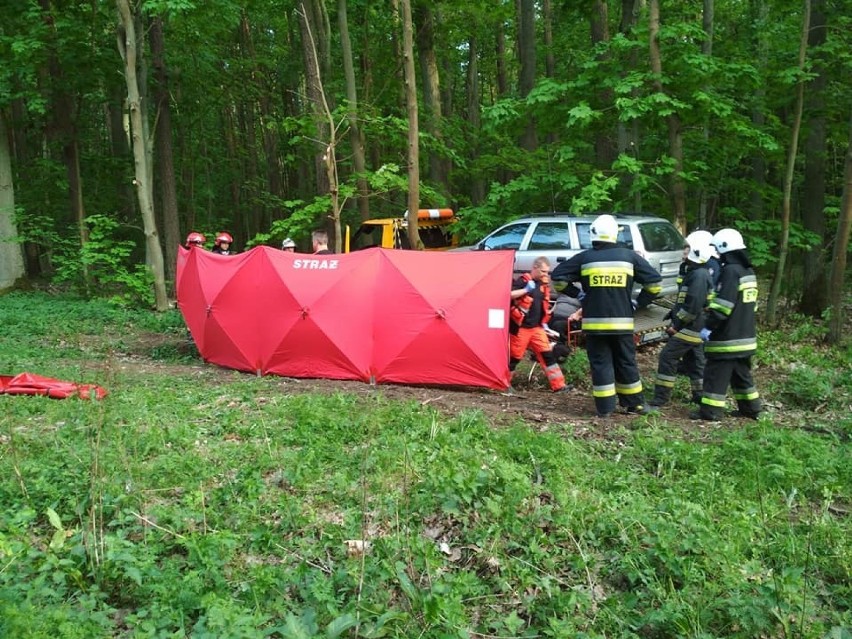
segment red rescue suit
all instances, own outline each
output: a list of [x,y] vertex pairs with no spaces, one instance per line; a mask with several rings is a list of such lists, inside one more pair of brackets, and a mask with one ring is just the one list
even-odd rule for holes
[[[562,390],[566,385],[562,371],[552,350],[550,342],[544,328],[550,318],[550,291],[547,284],[538,282],[534,290],[512,301],[510,312],[511,323],[510,328],[510,356],[509,369],[513,371],[528,349],[533,352],[546,374],[550,388],[555,392]],[[529,274],[525,274],[513,282],[513,289],[525,288],[529,282],[533,281]]]

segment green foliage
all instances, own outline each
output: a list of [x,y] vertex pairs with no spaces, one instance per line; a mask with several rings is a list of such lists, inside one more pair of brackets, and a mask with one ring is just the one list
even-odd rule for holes
[[127,305],[141,305],[149,307],[153,305],[153,275],[145,265],[134,263],[130,258],[136,242],[117,238],[120,223],[105,215],[92,215],[85,219],[88,230],[88,239],[81,249],[70,240],[61,242],[57,245],[53,261],[56,268],[54,281],[71,283],[80,291],[90,294],[105,295],[117,303]]
[[[781,230],[781,220],[762,220],[758,221],[740,220],[734,225],[742,233],[754,265],[758,267],[776,263],[778,259],[778,246],[780,242]],[[822,239],[819,235],[807,230],[799,223],[792,222],[790,226],[789,235],[789,250],[800,250],[806,252],[822,245]]]
[[[786,371],[784,378],[773,379],[769,390],[791,407],[811,411],[838,410],[842,415],[850,400],[850,386],[852,382],[852,345],[847,344],[832,348],[827,347],[823,341],[827,331],[824,321],[816,322],[811,318],[798,314],[791,314],[785,321],[786,325],[776,331],[766,331],[761,334],[759,343],[760,349],[759,358],[761,362],[767,362]],[[841,419],[832,426],[852,435],[852,421]]]
[[[314,637],[577,636],[791,636],[819,639],[849,625],[850,522],[837,514],[852,486],[848,440],[762,422],[690,437],[664,422],[599,440],[575,439],[558,427],[545,434],[523,425],[495,428],[477,411],[445,416],[419,403],[386,399],[383,393],[294,394],[291,383],[194,366],[159,368],[147,358],[139,367],[110,363],[117,340],[177,330],[180,317],[130,311],[103,302],[11,293],[0,300],[6,367],[31,370],[49,361],[53,374],[107,385],[111,396],[101,402],[1,397],[0,453],[10,469],[0,480],[0,635],[26,637]],[[585,355],[579,351],[565,363],[569,376],[587,377]],[[806,350],[798,354],[814,366],[837,367],[830,355]],[[348,550],[351,539],[372,542],[364,556]],[[765,340],[775,352],[775,333]]]

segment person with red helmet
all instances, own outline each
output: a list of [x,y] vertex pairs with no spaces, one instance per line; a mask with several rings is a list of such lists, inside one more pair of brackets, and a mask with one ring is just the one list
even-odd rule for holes
[[215,238],[212,252],[222,255],[231,255],[235,254],[235,251],[231,249],[233,242],[232,236],[226,232],[219,232]]
[[185,242],[185,246],[188,250],[194,246],[201,248],[205,245],[206,239],[204,235],[198,232],[190,232],[187,237]]

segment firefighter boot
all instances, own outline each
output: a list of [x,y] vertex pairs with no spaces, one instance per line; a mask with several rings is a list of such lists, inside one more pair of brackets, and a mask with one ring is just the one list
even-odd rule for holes
[[650,400],[649,405],[658,408],[664,406],[669,402],[671,394],[671,388],[667,386],[658,383],[655,385],[653,398]]

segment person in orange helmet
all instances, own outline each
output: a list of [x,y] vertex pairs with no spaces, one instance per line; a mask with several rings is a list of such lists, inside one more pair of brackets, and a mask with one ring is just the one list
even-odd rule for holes
[[233,243],[233,238],[228,232],[220,232],[216,237],[214,241],[214,247],[212,252],[222,255],[232,255],[236,253],[231,247]]
[[188,250],[194,246],[196,246],[203,249],[206,239],[204,235],[198,232],[190,232],[187,237],[185,241],[185,246]]

